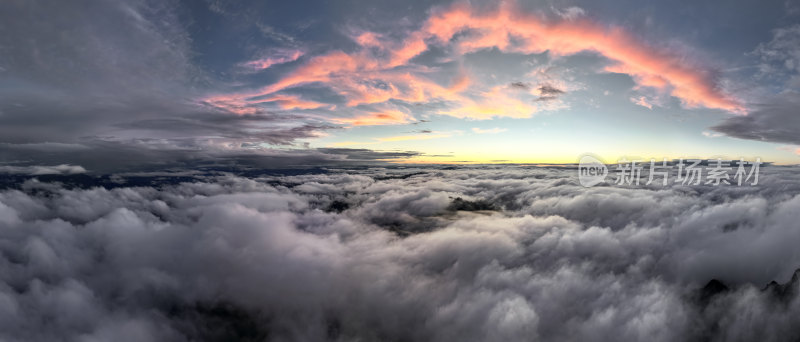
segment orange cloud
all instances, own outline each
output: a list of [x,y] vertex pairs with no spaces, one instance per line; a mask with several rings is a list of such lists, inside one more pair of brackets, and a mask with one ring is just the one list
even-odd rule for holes
[[262,103],[276,102],[282,109],[313,109],[322,107],[327,105],[325,104],[313,101],[303,100],[298,96],[294,95],[275,95],[259,101]]
[[481,93],[477,100],[468,99],[462,99],[459,106],[453,109],[440,111],[441,114],[462,118],[480,120],[490,119],[496,117],[528,118],[538,111],[538,108],[529,102],[520,100],[509,95],[505,86],[497,86],[486,92]]
[[380,35],[372,32],[363,32],[352,39],[360,45],[365,47],[369,47],[380,46]]
[[308,63],[300,67],[286,77],[280,80],[276,83],[261,90],[261,92],[267,94],[290,87],[309,83],[330,81],[334,77],[338,75],[344,76],[351,75],[357,75],[358,71],[369,70],[376,70],[380,63],[365,52],[357,54],[347,54],[341,51],[335,51],[328,54],[315,57]]
[[459,93],[467,89],[472,83],[471,77],[463,73],[453,79],[449,88],[448,88],[450,92],[455,93]]
[[409,123],[412,118],[406,113],[396,110],[387,110],[387,111],[372,113],[351,118],[339,118],[333,119],[333,121],[342,124],[346,124],[354,126],[383,125],[400,124]]
[[261,109],[258,105],[266,103],[275,103],[281,108],[286,110],[295,109],[314,109],[329,105],[303,99],[296,95],[289,95],[275,94],[268,97],[255,100],[248,99],[248,96],[243,96],[240,94],[234,94],[232,95],[216,95],[205,98],[201,101],[210,105],[239,115],[254,114],[260,113]]
[[[449,87],[441,85],[426,76],[428,69],[410,62],[434,44],[450,49],[456,57],[479,50],[495,48],[508,53],[539,53],[547,51],[554,56],[564,56],[586,51],[595,51],[616,63],[605,71],[631,75],[639,87],[647,87],[678,98],[686,107],[701,107],[719,109],[734,113],[745,114],[746,110],[741,102],[720,90],[712,73],[686,62],[682,56],[646,44],[619,28],[610,28],[577,16],[554,21],[516,10],[513,3],[504,2],[494,11],[480,13],[467,4],[461,3],[435,11],[418,30],[410,32],[402,41],[390,41],[373,32],[363,32],[353,38],[362,48],[354,52],[334,51],[312,58],[274,83],[255,91],[229,95],[221,102],[235,111],[248,112],[248,104],[288,88],[314,83],[325,85],[343,97],[347,107],[385,103],[392,100],[419,103],[436,100],[447,105],[435,113],[463,118],[484,119],[495,117],[527,118],[540,109],[529,102],[500,91],[496,85],[488,89],[463,74],[451,79]],[[404,123],[409,120],[407,114],[396,112],[362,116],[350,119],[336,119],[332,121],[355,125]],[[315,104],[298,99],[277,101],[285,109],[319,108]]]
[[[728,96],[719,90],[713,78],[705,70],[687,65],[680,56],[645,45],[620,29],[610,29],[586,20],[566,20],[552,23],[535,16],[513,10],[513,5],[506,3],[496,11],[488,14],[475,14],[468,5],[458,5],[433,15],[426,24],[425,31],[443,43],[449,42],[459,33],[466,32],[466,36],[457,39],[454,43],[462,53],[495,47],[503,51],[512,52],[538,53],[546,51],[556,55],[569,55],[584,51],[595,51],[619,63],[608,71],[629,73],[642,86],[654,87],[680,99],[689,107],[703,107],[720,109],[736,113],[745,113],[742,103]],[[517,44],[510,44],[512,36]]]

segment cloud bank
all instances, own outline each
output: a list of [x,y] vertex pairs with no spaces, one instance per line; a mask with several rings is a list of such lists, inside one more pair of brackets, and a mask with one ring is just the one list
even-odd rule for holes
[[388,340],[477,341],[702,340],[747,340],[780,341],[797,339],[798,281],[792,276],[800,261],[795,249],[800,233],[794,226],[800,212],[800,188],[795,168],[765,167],[758,187],[681,186],[642,188],[601,186],[586,189],[578,185],[574,169],[521,167],[381,168],[333,169],[292,173],[249,175],[243,171],[113,175],[113,186],[95,187],[30,179],[0,193],[0,339],[36,341],[59,340],[94,341],[117,339],[136,341],[183,340]]

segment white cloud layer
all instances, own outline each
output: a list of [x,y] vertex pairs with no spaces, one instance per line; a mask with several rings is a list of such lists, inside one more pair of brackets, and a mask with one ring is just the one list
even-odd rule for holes
[[[74,189],[57,184],[28,181],[17,189],[0,191],[0,341],[223,340],[553,341],[791,340],[800,337],[796,328],[800,310],[796,281],[787,283],[800,262],[796,247],[800,237],[800,188],[795,168],[764,167],[759,186],[635,188],[602,186],[588,189],[578,186],[574,169],[507,167],[478,168],[364,169],[291,176],[199,176],[198,182],[138,187]],[[731,288],[704,294],[700,289],[715,277]],[[785,291],[761,291],[771,279],[788,285]]]
[[78,174],[87,172],[83,167],[78,165],[60,164],[61,165],[47,166],[20,166],[0,165],[0,174],[6,173],[9,174],[21,174],[38,175],[61,174]]

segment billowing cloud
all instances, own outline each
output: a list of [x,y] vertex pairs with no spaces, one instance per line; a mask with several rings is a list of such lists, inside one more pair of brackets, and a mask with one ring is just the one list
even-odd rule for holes
[[[646,188],[600,186],[588,189],[581,187],[572,168],[484,167],[374,168],[312,170],[295,174],[254,173],[248,169],[212,173],[180,171],[115,175],[104,187],[63,185],[27,179],[0,193],[0,317],[0,338],[10,340],[102,340],[124,336],[140,341],[237,340],[429,340],[434,341],[537,340],[550,341],[611,339],[629,341],[648,339],[660,341],[737,338],[776,341],[797,339],[794,319],[800,311],[799,280],[793,275],[800,262],[795,251],[800,190],[796,168],[765,167],[762,182],[753,187],[674,186]],[[355,158],[370,151],[341,150]]]

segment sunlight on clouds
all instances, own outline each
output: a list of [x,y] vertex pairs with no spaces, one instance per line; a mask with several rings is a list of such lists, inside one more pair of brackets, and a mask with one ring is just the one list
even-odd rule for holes
[[386,125],[410,123],[413,118],[408,114],[398,110],[388,110],[386,111],[371,113],[351,118],[337,118],[332,120],[337,123],[355,126]]
[[[351,37],[361,48],[351,52],[337,50],[313,57],[278,80],[259,89],[204,99],[206,103],[237,113],[253,113],[249,107],[259,104],[258,99],[290,88],[314,83],[326,86],[345,99],[344,104],[349,108],[367,104],[384,104],[394,100],[406,104],[445,103],[444,108],[432,109],[432,113],[466,119],[484,120],[497,117],[528,118],[539,110],[551,110],[548,106],[537,107],[522,98],[514,97],[500,91],[503,85],[475,83],[465,72],[452,79],[449,86],[441,85],[431,77],[433,69],[416,64],[412,60],[433,46],[445,49],[455,61],[467,54],[495,48],[504,53],[533,54],[547,52],[556,57],[573,55],[585,51],[594,51],[614,61],[605,71],[631,75],[637,84],[679,98],[685,106],[711,108],[742,114],[746,111],[740,100],[721,91],[711,73],[677,53],[653,47],[638,40],[620,28],[608,27],[583,18],[583,11],[577,8],[566,10],[560,20],[547,20],[540,15],[518,11],[513,3],[503,3],[495,11],[479,13],[467,3],[436,9],[418,30],[408,32],[405,39],[398,41],[373,32],[362,31]],[[358,125],[404,123],[408,121],[393,114],[386,116],[359,116],[352,109],[340,112],[357,115],[350,119],[335,118],[332,122]],[[281,105],[285,109],[313,109],[311,101],[302,105],[299,98]],[[652,107],[640,97],[636,104]],[[286,60],[301,56],[296,53],[288,56]]]
[[299,96],[289,95],[275,95],[264,99],[259,103],[269,103],[273,102],[278,104],[282,109],[313,109],[328,106],[328,105],[314,101],[306,100],[301,99]]

